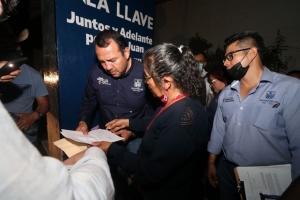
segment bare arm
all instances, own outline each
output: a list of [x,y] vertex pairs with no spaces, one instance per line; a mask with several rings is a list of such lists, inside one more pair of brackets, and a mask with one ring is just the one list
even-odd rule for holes
[[83,152],[80,152],[67,159],[64,161],[62,162],[66,165],[73,165],[79,160],[82,158],[85,152],[86,151],[81,151]]
[[216,188],[218,181],[217,182],[216,169],[215,163],[217,156],[218,155],[210,153],[208,161],[208,169],[207,176],[208,174],[208,179],[211,185]]

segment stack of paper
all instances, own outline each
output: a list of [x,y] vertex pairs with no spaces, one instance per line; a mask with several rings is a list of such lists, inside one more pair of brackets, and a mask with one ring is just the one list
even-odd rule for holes
[[62,139],[55,142],[54,143],[57,147],[64,151],[68,157],[70,157],[86,149],[87,149],[87,144],[91,144],[93,142],[98,142],[102,141],[113,142],[119,141],[125,139],[123,138],[118,136],[111,132],[107,130],[101,129],[94,130],[89,132],[88,135],[85,135],[81,132],[62,129],[61,133],[65,138]]
[[62,129],[61,134],[65,137],[73,140],[79,142],[83,143],[90,144],[93,142],[104,141],[110,142],[114,142],[119,141],[125,139],[121,137],[120,137],[113,133],[109,131],[104,129],[100,129],[94,130],[89,132],[88,135],[84,135],[82,132],[78,131],[74,131]]
[[260,200],[262,196],[268,196],[273,195],[278,197],[285,191],[292,181],[291,170],[291,164],[286,164],[284,165],[260,166],[237,167],[235,170],[236,176],[239,181],[242,181],[244,184],[245,195],[247,200]]

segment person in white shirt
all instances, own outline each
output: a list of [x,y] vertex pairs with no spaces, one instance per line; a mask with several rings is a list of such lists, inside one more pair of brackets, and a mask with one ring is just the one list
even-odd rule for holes
[[1,164],[0,167],[0,199],[37,200],[61,200],[82,199],[86,200],[90,199],[92,200],[101,199],[110,200],[114,199],[114,188],[106,158],[104,152],[100,149],[96,147],[92,147],[81,153],[76,163],[68,170],[67,166],[60,161],[51,157],[41,156],[37,149],[31,144],[17,126],[0,101],[0,144],[1,148],[0,155]]

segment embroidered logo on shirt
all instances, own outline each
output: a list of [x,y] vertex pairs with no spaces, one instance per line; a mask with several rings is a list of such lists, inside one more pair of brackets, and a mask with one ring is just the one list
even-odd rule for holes
[[276,93],[276,91],[267,91],[265,95],[265,99],[263,98],[263,94],[261,98],[260,97],[260,102],[263,104],[267,105],[271,105],[273,109],[274,108],[278,108],[280,104],[278,101],[278,99],[274,98]]
[[134,79],[134,87],[141,87],[142,79]]
[[140,79],[134,79],[134,87],[131,87],[132,91],[139,92],[143,91],[142,85],[142,81],[144,80]]
[[266,99],[273,99],[275,96],[276,91],[267,91],[266,96],[265,95]]
[[108,82],[108,79],[104,79],[103,77],[98,77],[97,79],[99,86],[101,84],[106,85],[110,85],[112,84]]
[[223,102],[233,102],[234,101],[233,97],[227,97],[229,98],[225,98],[224,97]]

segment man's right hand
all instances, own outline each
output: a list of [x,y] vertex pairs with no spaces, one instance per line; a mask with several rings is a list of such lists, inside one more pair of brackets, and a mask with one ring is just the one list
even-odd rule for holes
[[0,77],[0,82],[9,82],[13,80],[13,79],[17,77],[17,75],[22,71],[20,70],[16,70],[12,72],[8,75],[7,75]]
[[208,170],[207,174],[209,183],[214,187],[216,188],[218,183],[217,178],[216,172],[216,168],[215,165],[209,164],[208,165]]
[[83,121],[80,121],[78,126],[76,130],[77,131],[81,131],[84,135],[88,135],[88,128],[87,124]]

